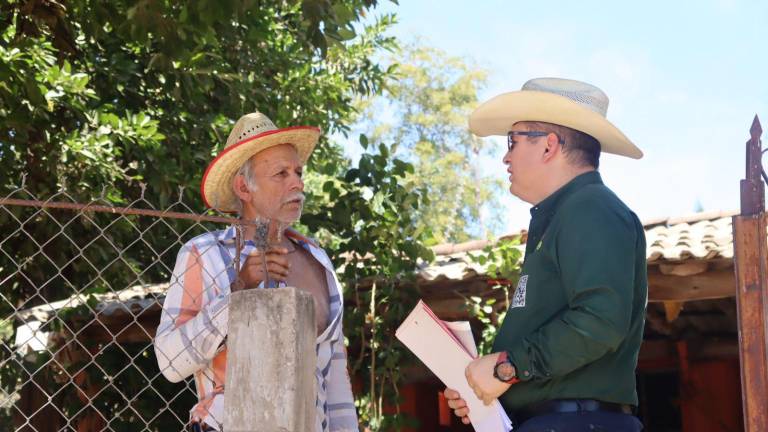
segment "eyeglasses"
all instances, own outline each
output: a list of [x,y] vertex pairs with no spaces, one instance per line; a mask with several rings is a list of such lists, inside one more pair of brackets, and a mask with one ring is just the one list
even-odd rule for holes
[[[548,136],[549,134],[555,132],[533,131],[509,131],[507,135],[508,137],[508,151],[512,151],[515,144],[513,139],[517,136],[536,137],[541,137]],[[561,145],[565,145],[565,140],[556,134],[554,134],[558,137],[558,141]]]

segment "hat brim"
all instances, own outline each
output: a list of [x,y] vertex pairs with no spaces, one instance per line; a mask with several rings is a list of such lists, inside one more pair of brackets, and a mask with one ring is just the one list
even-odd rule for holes
[[535,91],[517,91],[499,95],[480,105],[469,117],[469,129],[476,135],[482,137],[494,135],[506,135],[515,123],[522,121],[534,121],[552,123],[568,127],[589,134],[600,142],[601,151],[637,159],[642,158],[643,152],[636,146],[617,128],[603,116],[565,97],[545,92]]
[[232,189],[232,178],[239,168],[252,156],[266,149],[283,144],[289,144],[295,147],[302,165],[306,164],[320,137],[320,129],[308,126],[298,126],[264,132],[227,147],[210,163],[205,172],[201,184],[201,192],[205,206],[228,213],[237,211],[237,198]]

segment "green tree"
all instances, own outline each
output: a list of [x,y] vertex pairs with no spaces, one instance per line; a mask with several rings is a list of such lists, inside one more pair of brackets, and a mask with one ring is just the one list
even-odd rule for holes
[[[61,190],[76,201],[104,200],[109,204],[125,205],[139,196],[164,210],[178,201],[179,187],[184,185],[182,211],[204,211],[197,190],[204,167],[225,141],[229,129],[241,114],[259,109],[280,125],[310,124],[320,126],[326,134],[310,162],[308,184],[310,199],[302,225],[324,239],[337,266],[354,259],[343,271],[352,307],[346,318],[352,346],[360,348],[349,360],[361,373],[395,372],[394,357],[381,348],[395,344],[381,329],[399,321],[409,304],[398,288],[413,275],[417,260],[430,257],[413,228],[424,196],[405,179],[414,171],[411,165],[393,156],[386,144],[363,156],[353,169],[339,145],[326,138],[347,131],[356,111],[352,101],[379,93],[392,70],[374,60],[395,47],[395,41],[384,32],[394,23],[394,16],[384,15],[364,26],[360,18],[373,11],[377,0],[345,0],[313,1],[199,0],[192,2],[132,0],[101,1],[79,0],[66,1],[10,0],[0,5],[0,188],[3,196],[14,193],[23,181],[25,198],[56,199]],[[179,240],[168,232],[193,232],[185,222],[169,222],[170,230],[153,231],[151,220],[130,218],[114,223],[111,216],[97,215],[67,221],[68,237],[58,235],[64,229],[33,210],[13,207],[0,211],[0,227],[9,235],[0,242],[0,278],[3,282],[0,329],[4,342],[14,339],[4,320],[19,309],[64,298],[76,292],[97,293],[142,282],[162,282],[169,277]],[[361,418],[375,429],[397,423],[386,419],[380,407],[384,400],[395,401],[397,376],[369,384],[360,400]],[[0,352],[0,383],[10,392],[35,369],[6,349]],[[134,430],[129,409],[121,413],[104,412],[114,430]],[[151,414],[158,429],[173,424],[175,417]],[[142,373],[134,368],[117,368],[125,379],[140,380]],[[114,245],[131,245],[118,258],[103,252]],[[72,240],[99,237],[104,241],[83,247]],[[41,249],[48,260],[24,261]],[[363,281],[376,277],[378,290],[367,289]],[[108,391],[99,407],[115,407]],[[153,365],[151,351],[134,350],[150,358],[142,364]],[[18,221],[32,218],[23,232],[18,230]],[[155,409],[146,404],[132,407],[136,412]],[[100,232],[98,226],[110,226],[109,232]],[[52,327],[64,325],[61,317]],[[135,243],[138,231],[143,242]]]
[[364,102],[365,110],[361,122],[364,129],[370,131],[373,139],[397,143],[396,153],[413,164],[416,170],[408,179],[415,187],[426,189],[429,200],[422,206],[417,219],[417,231],[427,233],[429,244],[466,241],[473,237],[483,237],[499,228],[502,220],[498,197],[501,192],[501,183],[486,174],[487,170],[480,166],[480,157],[489,155],[488,143],[468,132],[467,118],[478,102],[478,92],[486,83],[487,73],[461,58],[450,56],[440,49],[410,45],[395,53],[390,60],[397,63],[397,71],[387,83],[385,93],[376,100]]
[[[102,184],[110,185],[115,197],[138,190],[136,179],[147,183],[165,204],[180,184],[195,184],[201,178],[201,169],[223,142],[230,126],[242,114],[259,108],[280,125],[303,123],[318,125],[329,134],[345,130],[354,110],[350,103],[354,95],[365,96],[377,92],[387,72],[369,59],[378,50],[391,48],[393,40],[382,33],[394,20],[389,15],[356,33],[353,25],[376,0],[262,2],[245,0],[180,2],[119,1],[107,3],[87,0],[68,2],[66,10],[59,2],[12,1],[0,9],[3,32],[0,98],[0,130],[5,178],[16,179],[22,170],[29,175],[36,193],[54,192],[62,181],[100,191]],[[338,163],[339,149],[325,141],[313,163],[321,166],[329,162]]]
[[[398,387],[402,379],[401,370],[404,362],[413,359],[404,347],[394,336],[394,332],[419,299],[415,289],[416,263],[418,259],[430,261],[432,257],[432,251],[422,245],[414,230],[421,205],[425,200],[424,191],[412,189],[406,178],[414,172],[413,165],[391,157],[391,147],[381,144],[361,156],[356,168],[349,169],[343,178],[326,178],[321,187],[326,205],[303,219],[312,232],[333,233],[332,238],[338,245],[334,260],[349,291],[345,296],[348,306],[345,317],[345,333],[349,340],[349,363],[352,373],[360,379],[362,390],[358,395],[358,412],[364,425],[372,431],[398,430],[403,425],[413,425],[413,419],[408,419],[396,412],[390,415],[384,414],[384,406],[398,407]],[[361,135],[360,141],[364,148],[369,147],[366,135]]]
[[519,280],[524,248],[520,245],[521,237],[516,236],[511,238],[503,238],[485,247],[482,251],[468,254],[470,260],[486,268],[484,272],[490,278],[488,281],[491,291],[483,296],[472,296],[464,299],[470,316],[475,319],[480,326],[479,331],[478,351],[480,355],[490,354],[494,339],[510,305],[509,301]]
[[[11,1],[0,7],[0,131],[0,186],[8,193],[26,176],[25,190],[35,197],[47,199],[65,186],[72,197],[84,203],[105,195],[109,202],[119,204],[142,193],[142,183],[147,185],[146,198],[164,208],[176,200],[179,186],[187,186],[184,201],[196,211],[204,210],[196,189],[206,164],[224,143],[229,128],[240,115],[258,109],[271,117],[278,125],[314,124],[331,134],[345,131],[353,110],[351,100],[378,92],[387,72],[369,58],[375,53],[393,46],[394,41],[383,34],[394,18],[388,15],[355,33],[353,25],[376,1],[345,0],[333,2],[261,2],[244,0],[180,2],[117,1],[109,3],[85,0],[68,2],[66,8],[59,2]],[[314,169],[332,175],[343,175],[348,163],[342,159],[339,146],[324,140],[310,163]],[[48,275],[44,271],[8,292],[10,301],[32,297]],[[55,239],[50,246],[62,254],[76,255],[77,249],[65,239]],[[36,247],[28,241],[13,253],[30,257]],[[65,294],[50,286],[40,294],[52,300]],[[77,284],[79,268],[62,269],[68,280]],[[0,212],[0,224],[15,224],[9,212]],[[39,238],[57,228],[40,224]],[[117,230],[116,239],[130,239],[134,233]],[[170,239],[148,239],[161,247]],[[166,277],[161,273],[150,273],[148,279]],[[0,310],[8,311],[8,302],[0,302]]]

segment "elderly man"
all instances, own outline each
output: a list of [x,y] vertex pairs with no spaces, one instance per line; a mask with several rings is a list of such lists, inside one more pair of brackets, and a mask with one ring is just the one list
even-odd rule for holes
[[[291,229],[282,229],[299,220],[304,202],[302,171],[319,138],[320,130],[312,127],[295,127],[279,129],[262,113],[251,113],[237,120],[224,148],[208,167],[203,178],[201,189],[205,205],[226,212],[237,212],[243,220],[272,220],[270,237],[275,240],[266,253],[267,275],[263,269],[261,252],[250,239],[245,242],[237,261],[236,228],[206,233],[187,242],[179,252],[155,340],[155,350],[160,369],[166,378],[175,383],[194,375],[199,401],[191,410],[191,430],[223,430],[225,372],[227,361],[226,336],[230,293],[239,290],[264,288],[265,281],[275,281],[278,286],[294,286],[313,294],[317,321],[316,412],[316,431],[359,431],[347,367],[342,328],[342,292],[330,260],[324,251],[311,240]],[[253,239],[255,228],[247,225],[242,238]]]
[[[469,385],[486,404],[497,398],[521,431],[640,431],[643,425],[631,414],[638,402],[634,375],[643,332],[647,290],[644,230],[636,215],[603,183],[597,170],[601,151],[639,159],[643,153],[605,117],[609,100],[600,89],[579,81],[545,78],[529,80],[520,91],[499,95],[480,106],[470,117],[470,129],[479,136],[507,135],[508,149],[503,161],[508,167],[511,194],[533,205],[523,267],[511,304],[493,345],[493,353],[475,360],[465,369]],[[468,408],[459,393],[446,388],[450,408],[467,423]]]

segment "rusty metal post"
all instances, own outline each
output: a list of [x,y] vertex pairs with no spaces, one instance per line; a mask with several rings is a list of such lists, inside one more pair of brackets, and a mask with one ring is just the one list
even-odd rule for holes
[[733,218],[734,244],[734,265],[737,282],[737,305],[744,423],[746,432],[768,432],[768,354],[767,348],[768,344],[768,233],[766,229],[768,221],[765,211],[765,196],[761,161],[762,153],[760,137],[763,131],[756,115],[750,130],[751,139],[746,143],[746,178],[741,181],[741,214]]

